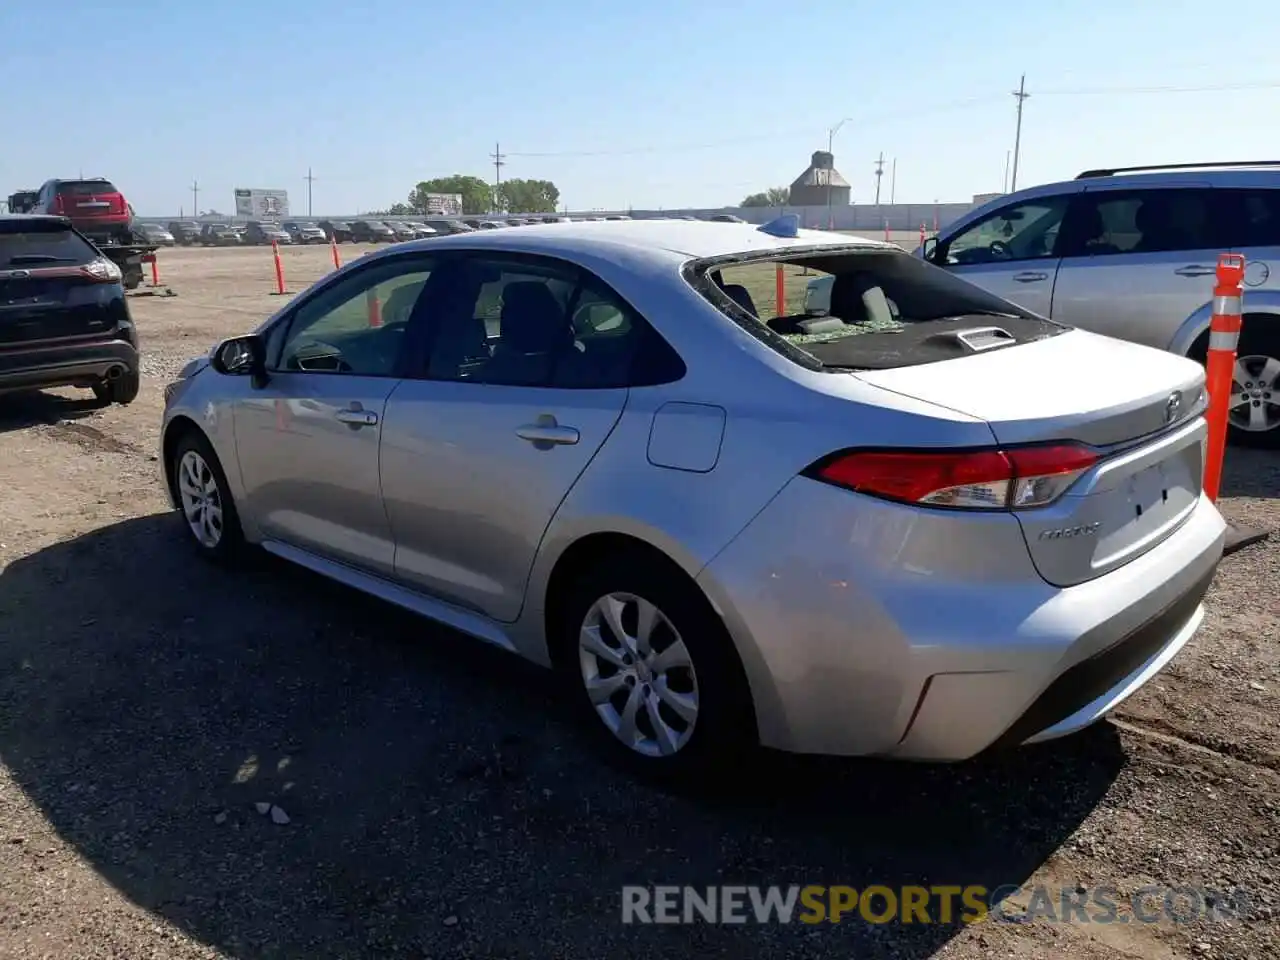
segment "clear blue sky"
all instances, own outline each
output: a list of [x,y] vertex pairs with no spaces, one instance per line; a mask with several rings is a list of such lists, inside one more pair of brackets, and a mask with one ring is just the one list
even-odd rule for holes
[[[346,0],[149,0],[60,0],[56,5],[0,1],[0,196],[55,176],[100,175],[115,179],[141,215],[165,215],[191,209],[191,181],[199,180],[201,208],[232,209],[234,186],[287,188],[294,214],[306,213],[306,170],[313,167],[315,214],[372,210],[402,199],[417,180],[461,171],[490,179],[495,141],[507,156],[505,176],[552,179],[571,209],[733,205],[749,192],[795,179],[836,122],[851,117],[835,138],[836,167],[853,183],[855,203],[872,199],[876,155],[896,158],[897,201],[967,200],[973,193],[1000,190],[1014,131],[1014,86],[1028,75],[1020,185],[1065,177],[1092,165],[1280,156],[1280,68],[1271,64],[1280,27],[1280,5],[1254,0],[1218,6],[1157,0],[1055,3],[832,0],[645,0],[637,3],[576,0],[386,0],[364,4]],[[1232,88],[1183,92],[1150,88]]]

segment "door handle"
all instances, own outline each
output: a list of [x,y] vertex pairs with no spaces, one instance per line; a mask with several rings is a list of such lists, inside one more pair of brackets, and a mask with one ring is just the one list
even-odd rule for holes
[[543,415],[538,418],[537,422],[517,427],[515,432],[518,437],[532,443],[536,446],[545,448],[554,445],[576,445],[580,439],[580,432],[575,428],[559,425],[553,416]]
[[337,411],[334,415],[335,419],[354,428],[376,425],[379,419],[376,412],[365,410],[346,409]]
[[1016,282],[1026,283],[1042,281],[1048,279],[1048,274],[1043,272],[1029,271],[1016,274],[1012,277]]
[[1200,277],[1212,275],[1216,273],[1215,267],[1206,265],[1193,265],[1182,266],[1174,271],[1176,275],[1187,277]]

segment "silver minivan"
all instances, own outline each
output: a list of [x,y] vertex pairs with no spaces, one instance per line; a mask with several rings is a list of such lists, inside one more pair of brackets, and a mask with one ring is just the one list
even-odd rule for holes
[[[1204,362],[1216,264],[1220,252],[1242,252],[1246,257],[1244,317],[1229,413],[1232,442],[1257,446],[1280,447],[1280,161],[1207,165],[1178,165],[1086,171],[1073,180],[1034,187],[988,201],[946,227],[915,253],[1023,307],[1069,325],[1178,353]],[[810,281],[805,312],[824,314],[829,303],[830,277]]]

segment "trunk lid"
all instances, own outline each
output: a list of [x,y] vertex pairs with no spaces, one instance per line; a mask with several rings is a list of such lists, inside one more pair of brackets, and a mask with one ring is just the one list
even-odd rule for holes
[[986,420],[999,444],[1006,446],[1049,441],[1075,441],[1094,447],[1103,458],[1050,506],[1016,512],[1032,557],[1042,577],[1054,585],[1069,586],[1100,576],[1141,556],[1177,530],[1197,506],[1202,485],[1205,398],[1203,369],[1193,361],[1165,352],[1072,329],[1055,337],[947,361],[856,373],[866,382]]
[[65,183],[58,188],[65,214],[75,221],[92,221],[96,219],[107,219],[116,220],[127,217],[128,213],[124,197],[114,185],[109,182],[86,181]]

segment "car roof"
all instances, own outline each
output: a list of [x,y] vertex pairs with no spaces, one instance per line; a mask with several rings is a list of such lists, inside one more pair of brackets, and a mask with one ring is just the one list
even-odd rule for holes
[[776,237],[751,224],[673,220],[628,220],[624,221],[591,221],[530,225],[517,232],[497,231],[474,231],[404,244],[401,249],[437,250],[445,247],[537,253],[570,259],[600,251],[602,247],[622,247],[639,253],[648,252],[661,259],[711,259],[724,256],[781,253],[838,245],[843,247],[858,246],[879,249],[902,250],[896,245],[882,241],[826,231],[802,229],[793,237]]

